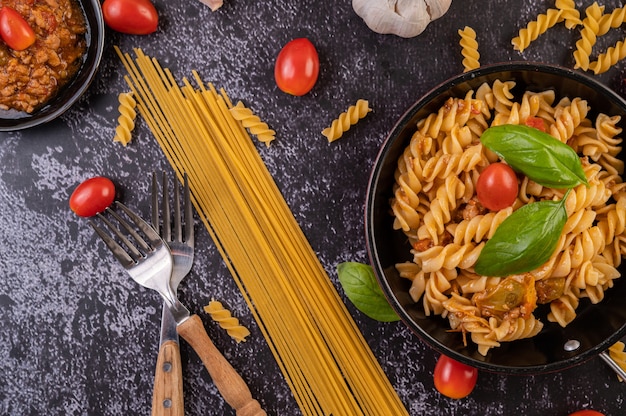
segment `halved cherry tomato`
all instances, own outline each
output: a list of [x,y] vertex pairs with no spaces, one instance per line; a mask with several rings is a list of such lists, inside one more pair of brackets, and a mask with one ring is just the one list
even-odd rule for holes
[[276,60],[274,73],[277,86],[284,92],[297,96],[301,96],[309,92],[313,87],[317,80],[319,72],[319,57],[314,45],[307,38],[297,38],[287,43],[280,52]]
[[581,410],[570,414],[569,416],[605,416],[604,414],[594,410]]
[[152,33],[156,31],[158,24],[158,14],[156,8],[150,0],[105,0],[102,5],[102,10],[105,22],[113,30],[123,33],[137,35],[144,35]]
[[115,198],[115,186],[111,180],[105,177],[98,176],[88,179],[77,186],[70,198],[69,203],[71,210],[81,217],[91,217],[104,210],[112,204]]
[[460,399],[469,395],[475,387],[477,381],[478,373],[477,369],[455,360],[447,356],[442,354],[436,364],[434,372],[434,384],[437,390],[443,395],[453,399]]
[[0,36],[5,43],[12,49],[18,51],[24,50],[33,44],[36,39],[35,33],[26,20],[15,10],[7,6],[3,6],[0,10]]
[[490,210],[495,211],[503,209],[512,205],[516,199],[518,192],[518,183],[516,174],[511,167],[504,163],[498,162],[489,165],[480,175],[477,181],[476,190],[479,201],[483,206]]

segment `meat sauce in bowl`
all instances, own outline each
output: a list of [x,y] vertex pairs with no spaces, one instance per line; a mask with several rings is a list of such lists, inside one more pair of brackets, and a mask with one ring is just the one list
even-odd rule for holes
[[16,51],[9,48],[4,42],[0,42],[0,109],[31,113],[51,99],[65,83],[71,80],[81,66],[83,56],[87,49],[86,33],[87,25],[81,8],[76,0],[1,0],[0,4],[14,9],[27,21],[36,34],[36,40],[34,44],[22,51]]

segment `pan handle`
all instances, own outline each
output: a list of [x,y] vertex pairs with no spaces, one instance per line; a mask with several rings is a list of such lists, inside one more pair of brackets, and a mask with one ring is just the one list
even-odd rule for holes
[[599,355],[602,360],[618,375],[622,381],[626,381],[626,371],[621,367],[619,365],[608,353],[607,351],[602,351]]

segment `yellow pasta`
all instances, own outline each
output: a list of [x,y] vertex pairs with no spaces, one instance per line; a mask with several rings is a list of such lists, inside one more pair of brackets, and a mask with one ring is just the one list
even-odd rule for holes
[[589,64],[589,69],[591,70],[596,74],[604,73],[620,61],[626,58],[626,39],[617,42],[614,46],[608,48],[607,51],[598,55],[597,60]]
[[365,117],[371,110],[369,107],[368,101],[362,99],[358,99],[355,105],[349,107],[347,111],[339,115],[339,117],[332,122],[331,126],[323,130],[322,134],[327,137],[328,141],[332,142],[340,138],[345,132],[349,130],[351,126],[357,123],[361,119]]
[[573,53],[573,55],[575,62],[574,68],[579,68],[586,70],[589,68],[590,58],[593,46],[595,45],[600,28],[600,24],[599,23],[604,11],[604,6],[600,6],[596,1],[590,6],[586,8],[586,16],[582,23],[583,28],[580,32],[581,38],[576,43],[576,49]]
[[120,93],[118,97],[119,104],[118,111],[119,111],[118,124],[115,130],[114,142],[119,142],[126,146],[132,139],[132,131],[135,127],[136,109],[136,103],[132,93]]
[[555,4],[555,8],[562,12],[561,19],[565,22],[565,26],[569,29],[573,29],[574,28],[582,23],[580,19],[580,13],[575,4],[574,0],[556,0]]
[[[616,362],[619,367],[626,371],[626,358],[625,343],[619,341],[614,344],[608,349],[609,356]],[[620,381],[623,381],[620,377]]]
[[303,415],[409,415],[387,378],[285,201],[245,129],[233,116],[229,109],[234,107],[224,90],[218,92],[211,84],[205,85],[197,73],[193,72],[196,88],[185,78],[181,87],[169,71],[136,48],[136,60],[116,49],[129,74],[125,79],[137,96],[139,110],[180,179],[185,171],[188,176],[194,205],[229,269],[294,395]]
[[254,134],[259,140],[269,146],[271,141],[275,140],[275,131],[270,129],[267,124],[261,121],[259,117],[254,114],[249,108],[245,107],[242,102],[238,102],[234,107],[230,108],[231,113],[235,119],[242,122],[243,126],[249,129],[250,133]]
[[536,20],[529,22],[525,28],[519,30],[518,36],[512,39],[512,43],[515,49],[522,52],[529,46],[531,42],[537,39],[540,35],[544,33],[550,28],[556,25],[560,21],[563,11],[556,9],[548,9],[546,13],[538,15]]
[[478,51],[478,43],[476,40],[476,32],[471,27],[465,26],[463,30],[459,29],[458,33],[460,37],[460,45],[462,49],[461,53],[464,58],[462,62],[464,67],[464,72],[479,68],[480,64],[479,61],[480,55]]
[[[421,302],[426,315],[440,315],[448,319],[453,330],[469,334],[479,353],[484,354],[503,343],[536,335],[544,325],[533,315],[537,305],[546,304],[547,320],[566,326],[574,319],[581,298],[588,298],[591,303],[599,303],[620,275],[617,268],[626,249],[626,186],[621,177],[625,165],[614,162],[622,148],[618,117],[600,114],[590,121],[587,102],[577,97],[556,102],[554,91],[524,92],[517,101],[512,91],[516,84],[495,80],[492,85],[485,84],[461,98],[451,97],[440,108],[417,122],[415,132],[397,164],[391,207],[394,217],[394,228],[402,230],[411,245],[412,262],[396,264],[400,276],[411,281],[409,294],[415,302]],[[588,186],[583,184],[571,189],[564,204],[568,217],[554,253],[546,263],[529,273],[503,277],[478,276],[473,268],[484,246],[505,219],[523,205],[544,200],[564,199],[564,190],[544,187],[525,178],[521,180],[518,195],[512,206],[498,211],[487,211],[476,197],[476,183],[481,172],[498,158],[481,145],[480,137],[487,127],[503,124],[526,124],[530,121],[534,125],[540,124],[555,138],[571,146],[579,155]],[[489,305],[490,296],[501,292],[512,293],[511,287],[517,287],[523,294],[514,305],[507,305],[506,311],[494,312]]]
[[235,317],[233,317],[230,311],[224,307],[222,303],[216,300],[211,300],[208,305],[204,306],[204,311],[210,314],[211,318],[218,323],[220,327],[227,331],[227,332],[237,343],[245,341],[246,337],[250,335],[250,331],[238,322],[240,321]]

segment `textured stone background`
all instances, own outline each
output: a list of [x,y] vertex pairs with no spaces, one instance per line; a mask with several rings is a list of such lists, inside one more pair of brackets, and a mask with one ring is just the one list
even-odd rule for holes
[[[157,349],[161,301],[155,293],[139,287],[120,268],[82,220],[71,213],[66,202],[74,187],[89,176],[104,175],[116,181],[124,202],[147,216],[149,209],[149,172],[170,169],[146,125],[139,120],[133,143],[127,149],[112,141],[117,115],[116,95],[125,89],[123,69],[111,46],[118,45],[127,52],[138,46],[182,78],[196,68],[204,79],[226,89],[233,100],[242,100],[277,131],[277,139],[270,148],[258,148],[316,252],[334,280],[336,264],[345,261],[367,262],[363,225],[363,207],[368,176],[384,138],[404,111],[425,92],[462,70],[457,30],[468,24],[477,30],[482,64],[516,60],[539,61],[573,67],[572,52],[579,33],[558,26],[521,54],[513,50],[509,40],[530,20],[553,5],[554,1],[516,1],[455,0],[449,12],[413,40],[374,34],[353,11],[349,1],[333,2],[302,0],[291,2],[225,0],[225,5],[214,13],[197,1],[154,0],[161,17],[159,32],[146,37],[108,33],[101,70],[88,92],[69,112],[50,124],[25,131],[0,134],[0,359],[0,415],[149,415]],[[473,395],[460,401],[447,400],[433,389],[432,372],[437,355],[400,323],[380,324],[370,320],[347,304],[385,370],[412,415],[563,415],[580,408],[594,408],[612,416],[623,414],[626,388],[598,358],[560,373],[530,377],[510,377],[482,372]],[[181,300],[197,313],[212,298],[221,299],[253,332],[248,342],[238,345],[202,314],[210,336],[244,378],[269,415],[296,415],[300,413],[265,343],[206,231],[198,226],[196,265],[179,290]],[[318,47],[322,71],[313,92],[303,97],[290,97],[275,88],[272,63],[285,42],[305,35]],[[186,415],[234,415],[224,404],[195,353],[182,343]],[[358,98],[367,98],[374,111],[337,142],[329,145],[319,132]],[[621,91],[624,62],[598,79]],[[625,36],[620,28],[600,40],[597,50],[603,49]],[[601,0],[611,11],[620,1]],[[592,1],[575,1],[582,8]]]

